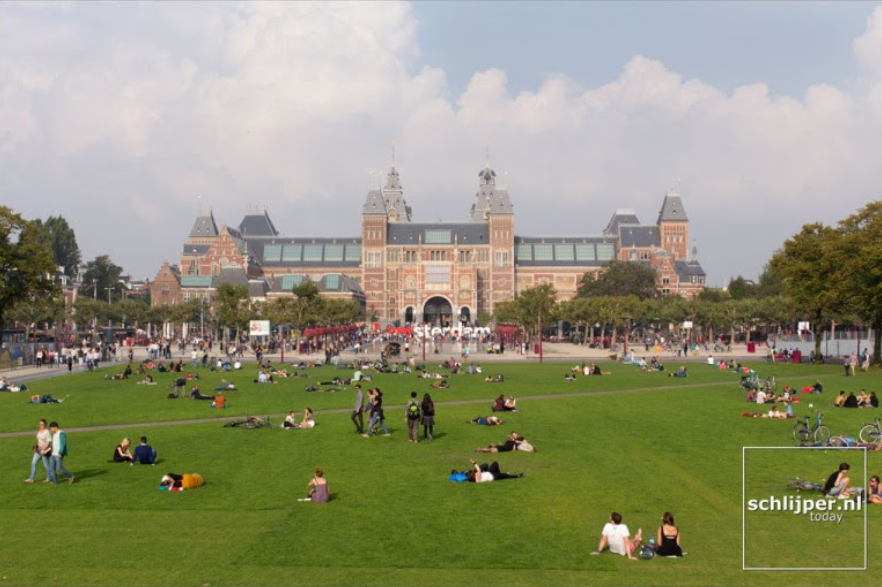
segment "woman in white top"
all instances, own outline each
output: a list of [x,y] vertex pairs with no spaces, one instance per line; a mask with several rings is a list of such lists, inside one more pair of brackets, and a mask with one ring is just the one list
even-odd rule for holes
[[466,473],[468,481],[476,483],[491,482],[497,480],[520,478],[524,477],[525,473],[513,474],[500,472],[498,462],[495,461],[488,465],[486,463],[479,465],[473,460],[469,460],[475,469]]

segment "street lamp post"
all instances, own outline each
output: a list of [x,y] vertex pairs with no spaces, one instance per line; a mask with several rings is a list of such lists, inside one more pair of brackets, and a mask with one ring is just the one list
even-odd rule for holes
[[103,288],[108,292],[108,304],[111,304],[112,302],[112,294],[113,288],[111,287],[107,287]]

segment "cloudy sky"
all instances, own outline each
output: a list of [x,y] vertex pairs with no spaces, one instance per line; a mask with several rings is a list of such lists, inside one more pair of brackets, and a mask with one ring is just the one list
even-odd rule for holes
[[515,206],[518,235],[599,235],[616,208],[634,208],[643,223],[655,222],[665,189],[678,181],[694,240],[711,285],[720,286],[737,274],[755,279],[772,253],[807,222],[834,224],[882,194],[882,4],[869,2],[491,2],[347,3],[168,2],[122,3],[2,2],[0,10],[0,202],[31,219],[61,214],[74,226],[85,261],[105,253],[137,278],[152,278],[165,258],[175,260],[200,206],[210,206],[218,222],[237,226],[250,206],[266,207],[280,232],[294,236],[359,236],[360,210],[370,182],[390,167],[392,143],[406,198],[417,220],[465,220],[477,190],[477,173],[488,155]]

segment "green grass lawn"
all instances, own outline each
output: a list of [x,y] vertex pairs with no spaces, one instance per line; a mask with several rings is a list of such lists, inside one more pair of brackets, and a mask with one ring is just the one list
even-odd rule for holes
[[[31,392],[71,398],[63,404],[34,405],[22,394],[0,394],[0,432],[31,431],[40,417],[58,421],[65,429],[120,424],[120,429],[70,432],[71,453],[64,464],[78,477],[74,485],[26,485],[33,435],[0,438],[1,585],[743,585],[882,585],[877,540],[868,544],[868,572],[742,571],[742,517],[750,566],[863,566],[863,511],[832,525],[784,512],[746,512],[742,504],[742,446],[792,446],[792,422],[741,417],[758,407],[744,402],[737,376],[695,363],[685,380],[611,364],[612,376],[563,381],[568,365],[486,365],[486,373],[505,373],[505,384],[484,384],[482,376],[453,376],[450,390],[429,390],[429,382],[410,375],[377,375],[371,384],[383,390],[392,437],[361,438],[349,419],[353,393],[306,393],[309,382],[330,379],[336,372],[328,367],[308,370],[309,379],[286,379],[275,385],[255,385],[253,368],[224,376],[240,388],[228,394],[230,407],[218,413],[203,402],[166,398],[173,375],[160,373],[157,387],[103,379],[104,371],[33,382]],[[788,477],[825,478],[843,459],[851,462],[853,482],[864,482],[861,452],[817,451],[747,451],[747,497],[795,495],[785,488]],[[632,531],[656,532],[663,511],[672,511],[680,527],[686,558],[631,562],[614,554],[590,555],[612,510],[619,511]],[[837,390],[878,389],[879,374],[845,379],[833,366],[756,365],[761,375],[776,374],[780,382],[803,388],[819,378],[826,384],[824,397],[810,396],[815,404],[829,404]],[[317,412],[317,428],[303,431],[228,429],[213,418],[241,415],[280,414],[308,406]],[[437,405],[435,442],[407,444],[402,406],[412,390],[432,393]],[[470,459],[498,460],[503,470],[527,473],[524,479],[480,485],[451,483],[445,479],[452,468],[466,468]],[[124,435],[136,439],[144,433],[159,452],[160,461],[154,468],[110,463],[113,448]],[[471,426],[465,420],[490,413],[491,400],[498,394],[516,395],[521,412],[504,414],[502,427]],[[830,429],[853,436],[874,415],[867,411],[825,408]],[[475,454],[474,448],[499,442],[514,428],[539,448],[537,453]],[[201,472],[207,485],[197,490],[174,493],[156,491],[160,476],[166,472]],[[298,502],[316,465],[325,468],[333,499],[328,504]],[[868,509],[869,536],[878,532],[882,506]],[[201,390],[214,388],[221,376],[202,370]],[[869,474],[882,474],[882,454],[869,454]],[[138,424],[201,419],[205,422],[160,426]],[[808,414],[807,402],[795,405],[797,415]]]

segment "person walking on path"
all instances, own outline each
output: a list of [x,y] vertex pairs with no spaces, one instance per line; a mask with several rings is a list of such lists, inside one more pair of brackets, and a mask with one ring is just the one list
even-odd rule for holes
[[352,421],[356,428],[356,432],[360,434],[364,434],[364,395],[361,385],[355,385],[355,391],[356,391],[354,408],[351,417]]
[[52,444],[52,434],[47,428],[47,422],[44,418],[39,421],[39,429],[36,436],[36,442],[34,446],[34,454],[32,460],[30,475],[24,482],[27,483],[33,483],[36,475],[37,463],[42,460],[45,469],[47,473],[47,478],[43,481],[48,483],[50,478],[49,473],[51,460]]
[[60,429],[58,423],[53,421],[50,425],[50,430],[52,433],[52,443],[50,467],[49,471],[50,481],[53,484],[58,484],[57,471],[61,471],[64,476],[68,479],[69,483],[73,483],[76,477],[64,467],[63,461],[64,457],[68,454],[66,433]]

